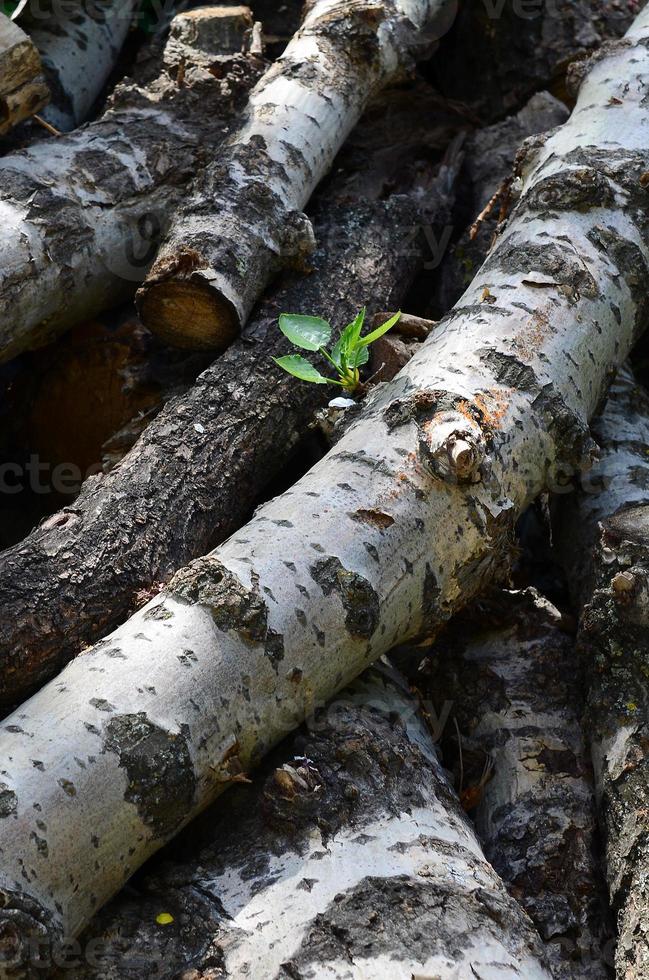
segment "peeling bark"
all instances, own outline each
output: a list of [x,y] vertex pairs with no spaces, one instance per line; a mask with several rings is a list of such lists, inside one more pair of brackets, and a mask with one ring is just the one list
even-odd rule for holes
[[616,974],[620,980],[639,980],[649,975],[649,888],[646,880],[649,863],[649,702],[647,697],[649,609],[649,464],[647,453],[649,443],[649,398],[628,373],[621,374],[593,431],[602,448],[601,461],[588,488],[571,500],[565,519],[570,521],[571,539],[584,547],[579,560],[574,557],[568,568],[587,586],[581,591],[584,604],[578,640],[591,680],[585,716],[591,740],[597,792],[606,845],[606,867],[611,903],[617,918],[618,942],[615,958]]
[[[179,975],[202,976],[218,966],[219,976],[260,980],[283,977],[379,978],[411,980],[411,976],[520,978],[546,977],[543,947],[528,920],[482,855],[477,839],[439,765],[431,737],[411,696],[392,672],[371,671],[322,711],[267,765],[252,787],[236,789],[221,808],[210,812],[185,845],[189,856],[171,861],[136,884],[137,892],[121,895],[100,914],[80,940],[81,962],[93,942],[104,949],[101,966],[63,970],[61,975],[88,980],[126,980],[147,975],[170,979]],[[155,921],[161,909],[173,914],[173,924],[161,928]]]
[[[462,739],[463,798],[468,809],[475,809],[476,827],[488,859],[526,911],[546,943],[553,976],[565,980],[607,977],[603,882],[599,874],[595,843],[595,809],[590,760],[580,727],[583,704],[583,677],[577,668],[573,639],[562,630],[560,613],[531,589],[523,593],[500,592],[454,623],[430,652],[431,687],[442,698],[452,700]],[[491,777],[479,791],[486,764],[493,767]],[[454,747],[455,771],[459,779],[457,742]]]
[[[641,206],[647,193],[641,180],[649,146],[649,121],[643,104],[649,83],[649,7],[637,19],[625,42],[609,51],[590,71],[569,122],[529,152],[518,204],[501,239],[461,301],[392,382],[379,388],[333,450],[290,490],[260,508],[249,523],[208,556],[193,561],[161,593],[104,640],[86,652],[3,723],[0,743],[7,816],[0,820],[4,905],[0,919],[3,928],[22,915],[24,935],[47,928],[52,935],[78,933],[93,914],[166,839],[253,765],[313,708],[333,695],[397,642],[435,633],[450,616],[507,569],[515,519],[561,472],[589,461],[592,448],[586,421],[596,408],[611,370],[626,356],[642,324],[649,249]],[[152,763],[137,804],[119,751],[107,743],[107,728],[117,720],[131,729],[144,722],[181,744],[186,772],[169,785]],[[442,427],[453,448],[453,421],[474,454],[469,481],[452,468],[440,477],[432,448]],[[177,823],[160,834],[152,818],[165,792]],[[358,511],[378,511],[393,521],[388,527],[358,519]],[[47,855],[36,845],[46,819]],[[324,589],[322,565],[329,563]]]
[[43,68],[38,52],[31,39],[0,11],[0,135],[7,132],[18,123],[38,112],[49,100],[50,92],[43,75]]
[[[398,306],[425,255],[425,243],[411,234],[423,219],[419,207],[404,195],[382,201],[358,201],[332,206],[326,202],[317,211],[314,223],[323,244],[313,258],[315,270],[310,276],[283,283],[262,305],[240,341],[203,373],[188,393],[172,400],[149,425],[135,447],[107,477],[88,479],[75,503],[34,530],[26,539],[0,555],[0,705],[6,709],[39,686],[90,642],[97,640],[131,613],[138,593],[168,579],[173,572],[226,537],[246,520],[265,485],[279,474],[306,433],[314,412],[331,397],[326,388],[298,384],[270,369],[270,358],[286,352],[286,341],[277,328],[277,315],[284,310],[319,311],[340,326],[352,318],[367,299],[370,282],[373,306]],[[441,226],[448,218],[449,201],[444,189],[428,199]]]
[[327,173],[336,154],[372,96],[412,63],[413,57],[425,47],[426,32],[441,26],[453,0],[312,0],[301,27],[275,65],[262,77],[250,96],[244,122],[216,158],[201,173],[191,194],[178,210],[147,279],[138,292],[138,309],[145,325],[171,343],[187,347],[223,349],[235,338],[270,279],[284,266],[305,269],[314,246],[313,230],[303,210],[318,183]]
[[[130,297],[151,263],[159,235],[202,162],[206,145],[219,143],[262,67],[259,60],[244,55],[222,56],[210,46],[213,38],[206,31],[197,36],[191,67],[184,71],[182,87],[176,83],[181,64],[174,60],[172,42],[157,79],[145,87],[127,82],[118,87],[111,106],[100,120],[66,136],[0,158],[0,362],[38,345],[97,313]],[[182,15],[175,19],[176,29],[182,24]]]
[[86,120],[116,62],[120,50],[133,21],[140,0],[95,0],[91,3],[66,3],[59,0],[27,0],[20,7],[15,16],[16,21],[29,36],[40,54],[46,78],[53,97],[41,115],[61,132],[69,132]]

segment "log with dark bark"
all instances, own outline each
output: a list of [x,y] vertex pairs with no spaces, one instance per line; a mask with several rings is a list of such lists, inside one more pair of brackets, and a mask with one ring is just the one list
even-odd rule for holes
[[567,65],[575,59],[589,54],[608,41],[622,36],[641,5],[635,0],[613,4],[606,0],[573,0],[569,3],[532,0],[483,0],[483,2],[457,4],[458,15],[443,44],[439,59],[434,64],[435,76],[439,79],[443,93],[466,101],[483,121],[492,122],[518,109],[539,89],[548,88],[559,98],[566,98],[565,77]]
[[[644,98],[649,82],[649,11],[646,7],[622,43],[605,52],[589,71],[570,121],[529,153],[522,175],[521,197],[499,242],[462,300],[393,381],[378,388],[335,448],[291,489],[260,508],[246,525],[211,553],[178,572],[166,588],[102,642],[82,655],[4,722],[0,742],[4,760],[0,836],[3,857],[1,930],[29,945],[30,935],[75,935],[138,867],[302,720],[314,704],[334,695],[396,643],[434,632],[490,582],[507,573],[516,518],[568,466],[579,467],[592,456],[587,420],[595,412],[611,371],[626,357],[644,321],[649,254],[643,181],[649,144]],[[616,126],[602,126],[614,111]]]
[[603,410],[594,420],[591,427],[593,436],[599,448],[597,462],[592,471],[567,484],[555,510],[554,523],[556,529],[557,551],[567,572],[569,585],[575,602],[582,604],[588,601],[594,586],[594,573],[591,563],[593,549],[601,542],[601,526],[616,513],[637,504],[642,505],[649,500],[649,462],[645,449],[649,442],[649,396],[637,381],[629,364],[621,368],[609,390]]
[[[204,19],[203,30],[194,34],[191,67],[184,67],[172,42],[182,27],[184,14],[172,26],[172,36],[156,80],[143,87],[127,82],[120,85],[107,112],[100,120],[63,137],[0,158],[0,362],[42,343],[101,311],[131,297],[152,261],[159,234],[203,160],[208,142],[212,148],[220,142],[264,66],[258,58],[241,54],[224,56],[213,45],[215,36]],[[213,18],[222,19],[224,10],[214,7]]]
[[31,39],[40,54],[46,78],[52,97],[42,114],[49,124],[63,132],[68,132],[86,120],[116,62],[123,43],[133,22],[140,0],[95,0],[91,3],[68,4],[55,0],[23,0],[15,14],[16,21]]
[[[207,813],[200,826],[177,842],[186,853],[142,878],[102,912],[70,953],[63,976],[93,980],[128,980],[153,975],[158,978],[218,976],[257,979],[322,977],[352,980],[411,980],[412,976],[434,976],[440,980],[473,976],[528,980],[547,978],[542,942],[483,856],[475,835],[441,769],[431,737],[411,695],[395,675],[371,671],[322,711],[286,746],[282,746],[251,787],[237,788],[225,804]],[[173,922],[161,927],[157,920],[161,911],[172,915]],[[92,967],[87,960],[101,949],[100,965]],[[43,946],[40,959],[46,965],[49,951]]]
[[446,725],[445,734],[453,753],[454,769],[466,808],[475,813],[477,831],[488,859],[531,918],[545,942],[553,976],[565,980],[608,977],[605,954],[608,937],[603,882],[598,864],[595,806],[590,758],[580,727],[583,704],[583,678],[577,668],[573,637],[566,633],[558,610],[532,590],[497,593],[454,622],[428,654],[427,685],[441,701],[451,702],[461,738],[459,749],[452,726]]
[[[496,236],[502,210],[513,192],[506,183],[514,177],[513,172],[516,158],[525,140],[550,130],[564,122],[569,114],[565,105],[547,92],[542,92],[533,96],[518,113],[500,122],[470,134],[464,145],[464,162],[459,182],[458,206],[454,216],[457,225],[466,230],[446,253],[434,282],[433,293],[429,301],[429,311],[432,316],[439,316],[457,302],[488,253]],[[484,213],[491,201],[492,206],[488,214]],[[476,222],[481,213],[484,219]]]
[[568,565],[575,591],[585,602],[579,632],[579,646],[591,680],[585,718],[591,740],[597,792],[606,844],[606,869],[611,902],[617,921],[618,943],[614,961],[618,980],[640,980],[649,974],[649,889],[646,878],[649,861],[649,699],[648,695],[649,575],[649,398],[627,372],[619,376],[593,432],[602,448],[602,460],[585,489],[568,502],[557,529],[557,537],[573,549]]
[[0,135],[8,132],[13,126],[36,113],[46,105],[50,98],[50,91],[46,83],[39,54],[32,40],[0,11]]
[[[264,302],[241,341],[205,371],[187,394],[170,402],[121,464],[103,479],[89,478],[76,502],[35,530],[26,540],[0,555],[0,606],[6,611],[0,623],[0,702],[6,709],[53,674],[85,645],[105,634],[133,609],[138,592],[149,589],[236,529],[249,515],[260,492],[284,467],[306,432],[314,411],[331,397],[321,386],[302,386],[272,370],[270,358],[286,352],[286,341],[277,328],[277,316],[285,309],[331,316],[340,327],[367,301],[370,283],[372,306],[399,305],[425,254],[425,242],[413,234],[423,219],[417,203],[403,195],[392,199],[322,206],[315,224],[323,246],[313,257],[315,272],[281,287]],[[437,218],[442,226],[448,215],[448,199],[440,187]]]
[[370,98],[410,67],[415,56],[426,52],[427,31],[434,36],[435,27],[443,22],[452,0],[311,0],[302,25],[274,66],[265,74],[251,93],[244,119],[221,152],[201,172],[193,190],[178,209],[155,262],[137,296],[142,321],[167,342],[194,348],[224,349],[239,332],[269,281],[284,267],[306,268],[314,245],[313,230],[303,210]]

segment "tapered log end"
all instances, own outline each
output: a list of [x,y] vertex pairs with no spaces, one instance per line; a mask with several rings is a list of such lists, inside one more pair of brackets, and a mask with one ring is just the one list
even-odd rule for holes
[[199,350],[207,349],[217,351],[225,349],[236,337],[240,331],[239,318],[233,305],[220,293],[199,280],[166,279],[158,282],[147,283],[138,291],[136,299],[139,313],[145,326],[167,343],[177,347]]

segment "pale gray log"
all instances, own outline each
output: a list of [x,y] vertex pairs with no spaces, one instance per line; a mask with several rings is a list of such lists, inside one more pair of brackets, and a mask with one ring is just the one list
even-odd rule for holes
[[222,151],[207,163],[191,193],[178,209],[156,261],[138,295],[139,310],[145,325],[168,341],[186,347],[224,349],[237,334],[270,279],[283,266],[308,267],[308,257],[314,248],[313,231],[303,210],[320,180],[327,174],[335,156],[371,98],[413,63],[414,56],[425,53],[436,30],[441,31],[450,12],[454,13],[454,0],[313,0],[307,6],[304,22],[274,66],[265,74],[251,93],[245,118]]
[[[119,895],[80,939],[76,961],[87,959],[88,950],[104,948],[103,965],[93,969],[87,964],[64,974],[74,980],[130,980],[155,973],[158,980],[206,975],[217,962],[224,977],[264,980],[324,977],[334,980],[410,980],[414,976],[450,978],[478,976],[498,980],[548,978],[542,943],[525,915],[484,858],[474,830],[461,809],[437,759],[431,735],[402,679],[392,671],[370,671],[317,714],[288,746],[282,746],[274,765],[250,787],[239,788],[204,818],[201,835],[183,841],[190,854],[153,874],[134,892]],[[162,928],[155,920],[163,909],[173,915],[174,923]]]
[[585,719],[591,742],[599,806],[606,847],[606,870],[612,907],[615,913],[618,935],[615,963],[618,980],[643,980],[649,973],[649,736],[649,399],[627,369],[619,374],[603,411],[592,428],[601,449],[601,458],[591,479],[567,504],[556,531],[576,595],[585,603],[579,630],[579,648],[589,671],[590,687]]
[[[218,795],[237,773],[250,767],[317,703],[323,703],[396,643],[433,632],[487,584],[508,571],[515,520],[532,499],[572,468],[590,463],[592,447],[587,427],[613,368],[625,358],[644,321],[648,254],[643,176],[649,151],[649,121],[643,100],[649,83],[649,8],[644,8],[623,42],[608,49],[589,71],[570,120],[546,141],[535,141],[523,170],[521,197],[503,236],[461,301],[395,379],[371,395],[364,412],[327,456],[290,490],[261,508],[241,532],[173,577],[168,589],[78,660],[4,722],[0,743],[4,763],[0,839],[3,856],[4,929],[19,917],[23,934],[32,929],[75,934],[141,863]],[[459,433],[474,455],[470,473],[453,473],[453,448]],[[446,432],[447,461],[437,436]]]
[[15,16],[16,22],[29,36],[40,54],[52,97],[42,114],[46,121],[62,132],[69,132],[86,120],[116,62],[139,5],[139,0],[94,0],[86,3],[67,0],[27,0],[19,6]]
[[[485,854],[535,924],[546,944],[553,976],[559,980],[604,980],[609,976],[606,959],[609,953],[604,883],[599,864],[591,758],[581,730],[585,680],[577,662],[573,636],[566,633],[559,611],[532,589],[522,592],[498,591],[453,623],[429,653],[432,688],[439,686],[443,698],[451,702],[459,727],[463,757],[463,800],[472,811]],[[454,730],[447,725],[446,736]]]
[[[240,54],[223,57],[209,46],[210,34],[198,33],[191,67],[182,67],[174,55],[176,34],[172,24],[170,48],[159,67],[158,77],[145,87],[127,81],[120,86],[102,119],[61,138],[53,138],[0,158],[0,362],[42,344],[82,320],[131,297],[152,262],[159,235],[184,194],[202,159],[206,140],[217,147],[247,93],[263,70],[261,60]],[[217,63],[219,79],[209,69],[211,63]]]

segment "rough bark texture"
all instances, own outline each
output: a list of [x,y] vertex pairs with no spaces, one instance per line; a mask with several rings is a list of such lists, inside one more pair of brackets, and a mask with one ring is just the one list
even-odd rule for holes
[[591,561],[593,550],[600,542],[602,525],[617,512],[636,504],[649,502],[649,459],[645,450],[649,443],[649,397],[643,387],[638,384],[629,364],[621,368],[609,390],[603,410],[592,422],[591,432],[599,448],[597,461],[592,470],[565,488],[566,495],[558,500],[554,517],[556,547],[568,575],[568,582],[576,602],[582,604],[588,601],[594,586],[594,572]]
[[[591,684],[585,717],[591,739],[597,792],[606,844],[607,877],[612,905],[617,917],[618,939],[615,961],[618,980],[639,980],[649,975],[649,701],[648,697],[649,563],[649,399],[628,374],[619,377],[594,432],[602,448],[602,460],[588,490],[576,496],[568,511],[572,540],[583,544],[582,558],[569,566],[587,586],[579,636],[580,649],[590,675]],[[596,543],[591,567],[589,548],[594,538]]]
[[43,75],[43,69],[38,52],[32,40],[0,11],[0,135],[5,133],[19,122],[29,117],[43,108],[50,98],[50,92]]
[[[451,700],[461,735],[464,802],[475,813],[476,827],[488,859],[531,918],[546,943],[553,976],[565,980],[606,977],[603,880],[598,872],[595,842],[596,817],[590,760],[580,727],[583,704],[583,678],[577,668],[573,637],[562,631],[560,613],[531,589],[524,593],[500,592],[454,623],[430,652],[431,688],[441,699]],[[485,765],[493,767],[491,776],[480,791]],[[454,752],[456,777],[461,774],[456,740]],[[453,727],[446,725],[446,736],[453,734]]]
[[191,194],[181,205],[144,285],[138,290],[138,307],[144,323],[167,341],[181,346],[222,349],[233,340],[273,275],[283,266],[306,268],[314,246],[313,229],[302,211],[372,95],[410,66],[414,55],[424,49],[425,29],[441,22],[452,0],[312,0],[302,26],[279,59],[252,91],[242,125],[200,176]]
[[0,740],[5,818],[0,819],[4,905],[0,918],[4,930],[20,919],[22,935],[48,927],[52,935],[76,933],[139,865],[304,718],[314,703],[328,699],[396,643],[433,632],[489,582],[506,572],[515,519],[568,466],[579,466],[591,451],[586,420],[596,409],[611,369],[625,358],[642,323],[649,250],[641,209],[647,193],[641,180],[649,147],[649,121],[643,104],[649,80],[649,8],[626,37],[592,66],[570,121],[547,140],[530,147],[519,202],[500,241],[461,301],[392,382],[374,391],[360,417],[325,458],[290,490],[261,507],[250,522],[220,547],[177,573],[166,589],[108,637],[79,658],[4,722]]
[[[264,979],[313,977],[408,980],[413,976],[519,978],[546,977],[543,947],[530,924],[481,853],[477,838],[439,766],[431,737],[411,696],[394,675],[370,671],[311,721],[288,746],[282,746],[251,787],[236,789],[221,807],[212,809],[184,845],[187,855],[162,866],[115,900],[92,924],[67,962],[85,964],[60,971],[62,976],[92,980],[126,980],[143,977],[209,976],[217,968],[221,977]],[[88,966],[87,953],[103,945],[101,966]],[[163,928],[155,920],[162,909],[173,915],[173,923]],[[43,947],[41,958],[46,963],[49,950]]]
[[222,56],[211,48],[210,34],[200,34],[190,67],[183,69],[182,85],[178,84],[179,63],[169,54],[156,81],[143,88],[128,82],[119,87],[111,107],[100,120],[66,136],[0,158],[0,361],[7,359],[130,297],[152,261],[159,233],[204,159],[207,144],[217,146],[262,68],[260,60],[243,55]]
[[429,301],[429,314],[434,317],[442,316],[459,298],[484,260],[497,233],[502,205],[506,203],[506,192],[495,203],[492,210],[480,224],[476,235],[472,239],[470,232],[472,225],[507,179],[512,177],[517,153],[525,139],[550,130],[564,122],[569,114],[565,105],[546,91],[533,96],[518,113],[498,123],[475,132],[467,138],[464,148],[464,162],[459,183],[461,191],[458,196],[460,203],[455,214],[456,226],[466,229],[446,255],[442,264]]
[[45,75],[53,97],[41,115],[59,131],[68,132],[81,124],[88,116],[114,66],[139,4],[139,0],[95,0],[91,3],[66,3],[59,0],[26,0],[18,10],[16,20],[29,36],[40,54]]
[[[315,272],[282,287],[263,304],[242,339],[200,376],[193,388],[167,405],[120,465],[104,478],[89,478],[74,504],[46,522],[23,541],[0,555],[0,605],[4,611],[0,626],[0,703],[6,708],[37,687],[87,644],[104,635],[133,609],[137,593],[163,581],[186,562],[211,548],[245,521],[263,487],[282,470],[306,432],[314,411],[332,396],[323,387],[302,385],[272,369],[270,358],[286,352],[287,342],[277,329],[277,317],[283,309],[328,315],[339,327],[352,318],[371,293],[372,307],[398,307],[425,253],[425,243],[412,236],[423,216],[411,199],[401,195],[383,202],[357,202],[323,207],[315,220],[322,246],[313,258]],[[440,224],[449,212],[441,194],[436,195]]]

